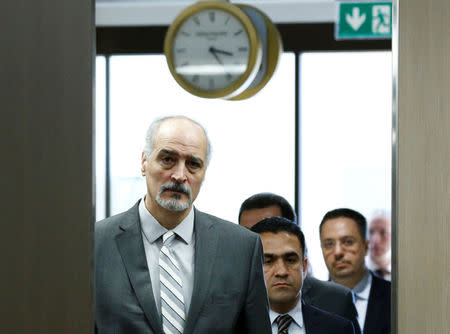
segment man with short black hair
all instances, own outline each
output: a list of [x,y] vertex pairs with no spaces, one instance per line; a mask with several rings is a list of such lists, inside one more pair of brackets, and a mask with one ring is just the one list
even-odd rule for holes
[[239,224],[245,227],[250,228],[257,222],[267,217],[276,216],[284,217],[296,223],[297,223],[297,217],[292,207],[285,198],[276,194],[268,192],[264,192],[262,193],[258,193],[247,198],[241,205],[238,218]]
[[305,303],[302,299],[301,291],[308,263],[305,254],[305,242],[303,234],[299,227],[290,220],[280,217],[265,218],[250,229],[260,234],[263,246],[264,258],[264,271],[269,298],[270,310],[270,318],[272,325],[272,333],[307,334],[354,334],[353,324],[348,320]]
[[[361,332],[357,318],[357,312],[354,303],[354,297],[352,291],[338,284],[331,282],[325,282],[317,279],[309,275],[307,275],[303,282],[302,291],[302,298],[309,304],[329,312],[339,315],[352,321],[357,334]],[[241,205],[239,213],[239,224],[249,228],[253,226],[264,218],[280,216],[297,223],[296,213],[287,200],[283,197],[273,193],[267,192],[255,194],[246,199]],[[306,256],[306,248],[304,251]]]
[[390,334],[390,296],[391,284],[368,270],[365,265],[365,256],[368,250],[367,231],[367,223],[365,217],[360,213],[354,210],[346,208],[341,208],[327,212],[323,218],[319,228],[322,251],[331,279],[335,282],[353,290],[356,296],[356,305],[358,313],[358,319],[363,330],[364,334]]

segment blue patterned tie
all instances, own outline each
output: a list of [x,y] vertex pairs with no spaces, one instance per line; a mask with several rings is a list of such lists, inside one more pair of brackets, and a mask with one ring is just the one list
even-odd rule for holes
[[284,314],[286,315],[281,315],[276,318],[275,321],[277,323],[278,327],[278,334],[288,334],[288,328],[291,323],[293,320],[293,318],[288,314]]
[[175,236],[172,231],[168,231],[163,236],[163,245],[161,249],[159,261],[160,271],[160,284],[162,321],[164,334],[178,334],[183,333],[185,322],[185,308],[180,270],[179,265],[172,255],[168,246],[171,243]]

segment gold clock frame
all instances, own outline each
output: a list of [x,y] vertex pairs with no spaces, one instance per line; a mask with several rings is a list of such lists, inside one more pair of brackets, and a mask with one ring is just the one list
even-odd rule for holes
[[[231,98],[243,92],[252,82],[256,75],[261,63],[262,52],[261,40],[251,20],[244,11],[237,6],[227,2],[219,1],[202,1],[194,4],[186,8],[178,15],[170,26],[166,34],[164,44],[164,51],[170,72],[179,85],[191,94],[205,98]],[[249,46],[250,50],[247,69],[240,77],[228,86],[217,90],[212,91],[199,89],[191,84],[175,71],[175,67],[173,62],[174,48],[174,40],[180,28],[185,21],[198,13],[208,9],[216,9],[225,11],[240,21],[247,33],[249,40]]]
[[246,99],[253,96],[261,90],[268,82],[272,77],[278,65],[283,48],[281,36],[278,30],[275,25],[266,14],[257,8],[253,6],[248,5],[244,4],[236,4],[241,8],[249,8],[259,13],[263,18],[265,22],[267,29],[267,49],[262,51],[267,53],[267,65],[266,72],[263,78],[256,86],[248,88],[241,93],[235,96],[227,99],[234,101]]

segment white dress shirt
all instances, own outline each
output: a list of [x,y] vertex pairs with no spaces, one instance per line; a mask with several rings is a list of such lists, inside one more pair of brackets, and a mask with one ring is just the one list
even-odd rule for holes
[[[289,334],[306,334],[303,318],[302,311],[302,304],[300,299],[296,306],[291,310],[284,314],[288,314],[294,319],[289,326],[288,329]],[[269,314],[270,319],[272,328],[272,334],[278,334],[278,326],[275,320],[280,314],[270,309]]]
[[[194,211],[192,208],[186,218],[172,230],[176,235],[170,246],[171,251],[176,260],[179,264],[182,278],[185,309],[185,314],[188,314],[190,304],[192,295],[194,272],[195,239],[194,224]],[[162,237],[168,230],[159,223],[150,213],[147,209],[143,198],[140,202],[139,207],[139,214],[142,230],[142,234],[146,257],[149,270],[153,294],[154,294],[156,305],[161,315],[160,285],[159,266],[159,256],[162,245]]]
[[352,290],[355,296],[355,305],[357,310],[358,316],[358,321],[361,328],[363,329],[366,316],[369,297],[371,287],[372,283],[372,276],[368,270],[366,270],[366,274],[363,278]]
[[[381,277],[386,280],[391,281],[391,250],[384,255],[385,259],[389,261],[389,263],[386,268],[383,269],[384,273]],[[366,265],[371,271],[376,272],[381,268],[371,259],[369,255],[367,255],[365,261]]]

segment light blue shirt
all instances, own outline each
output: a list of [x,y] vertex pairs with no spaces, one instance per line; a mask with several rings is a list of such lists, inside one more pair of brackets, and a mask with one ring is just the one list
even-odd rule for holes
[[[172,230],[176,235],[170,246],[171,252],[178,263],[180,267],[183,285],[183,294],[185,306],[185,314],[188,314],[190,304],[192,296],[194,273],[195,240],[194,223],[194,211],[192,208],[186,218]],[[151,283],[156,305],[161,315],[160,285],[159,270],[159,256],[162,245],[162,237],[168,230],[159,223],[150,213],[147,209],[143,198],[140,202],[139,207],[139,214],[142,230],[142,234],[146,257],[149,270]]]
[[[306,334],[303,318],[302,311],[302,304],[300,299],[296,306],[291,310],[284,314],[288,314],[294,319],[289,326],[288,329],[289,334]],[[270,319],[272,328],[272,334],[278,334],[278,328],[277,324],[275,320],[280,314],[270,309],[269,314]]]
[[362,280],[351,290],[354,292],[355,298],[355,306],[357,310],[358,316],[358,321],[361,328],[364,328],[364,324],[366,316],[369,298],[370,291],[372,282],[372,277],[369,271],[366,268],[366,273]]

